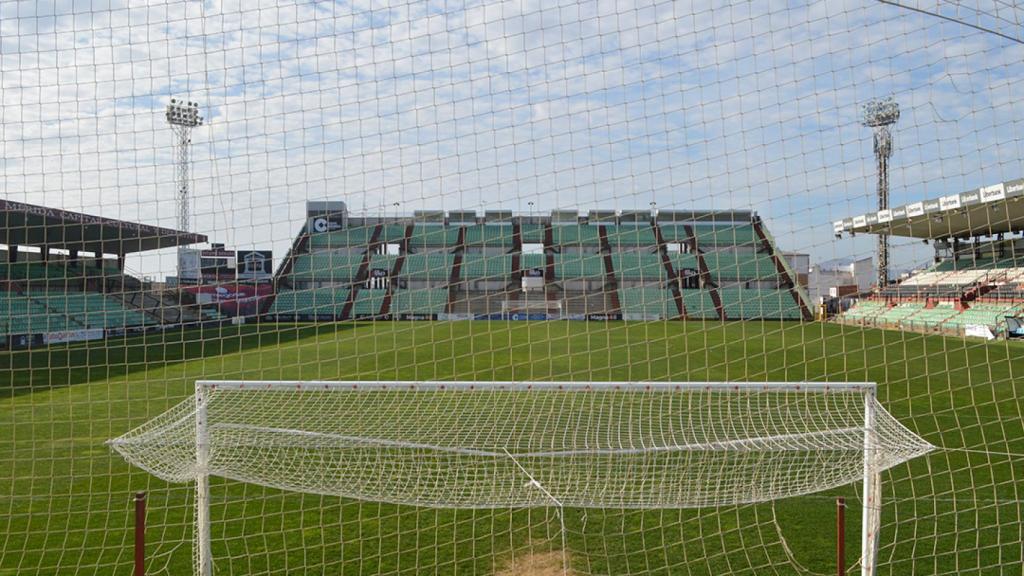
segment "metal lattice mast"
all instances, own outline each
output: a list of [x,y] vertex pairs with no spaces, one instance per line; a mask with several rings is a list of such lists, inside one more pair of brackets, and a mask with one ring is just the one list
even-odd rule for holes
[[[874,151],[876,159],[878,210],[887,210],[889,205],[889,161],[893,152],[892,134],[889,127],[896,123],[900,114],[898,103],[890,98],[872,100],[863,106],[863,125],[872,128],[874,133]],[[889,255],[888,234],[878,234],[878,271],[877,284],[880,289],[888,284],[889,273]]]
[[[176,179],[177,191],[176,199],[177,203],[177,227],[179,231],[190,232],[190,160],[191,132],[193,128],[202,125],[204,119],[199,115],[198,102],[184,101],[172,98],[166,109],[166,118],[176,136],[175,147]],[[182,260],[180,256],[181,248],[179,248],[178,269],[178,277],[182,276]]]

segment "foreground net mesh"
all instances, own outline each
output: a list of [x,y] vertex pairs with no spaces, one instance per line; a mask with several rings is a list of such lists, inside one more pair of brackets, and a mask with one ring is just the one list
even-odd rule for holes
[[[862,480],[866,461],[875,473],[931,451],[931,446],[892,418],[865,389],[841,390],[794,390],[788,385],[736,389],[728,384],[673,389],[662,384],[646,392],[641,384],[624,384],[622,389],[565,384],[568,390],[482,383],[471,389],[416,390],[416,385],[344,383],[269,385],[253,382],[237,386],[209,384],[199,404],[206,414],[197,414],[197,402],[190,399],[110,444],[130,462],[168,481],[192,481],[201,473],[288,490],[418,506],[467,508],[551,506],[610,508],[673,508],[719,506],[768,501],[828,490]],[[198,442],[208,443],[209,459],[199,472],[196,447]],[[207,439],[197,440],[197,420],[205,423]],[[870,429],[865,421],[866,407],[876,415]]]
[[[647,0],[32,1],[0,0],[0,574],[118,576],[132,571],[133,493],[147,492],[146,574],[175,576],[192,572],[197,503],[194,482],[190,447],[147,472],[104,446],[192,398],[196,380],[874,382],[884,411],[937,449],[881,472],[877,574],[1024,574],[1024,292],[1024,27],[1024,8],[1010,0],[793,0],[785,2]],[[519,420],[492,415],[497,425],[441,428],[456,402],[433,411],[437,435],[417,447],[341,444],[327,422],[326,467],[350,453],[388,481],[361,478],[314,493],[270,486],[261,476],[319,482],[287,436],[222,429],[218,438],[259,446],[227,464],[248,481],[211,475],[208,505],[215,574],[469,575],[836,574],[835,498],[847,499],[847,572],[856,571],[863,481],[849,482],[856,450],[830,452],[858,422],[779,420],[741,420],[738,412],[684,429],[647,429],[602,405],[598,414],[634,436],[563,438],[552,422],[603,431],[601,422],[535,418],[545,434],[517,447],[506,437]],[[665,472],[697,469],[761,496],[812,484],[838,486],[777,499],[689,508],[627,507],[626,498],[727,502],[739,495]],[[620,451],[690,445],[700,425],[709,427],[697,444],[771,437],[770,451]],[[609,508],[544,505],[540,487],[616,503]],[[627,476],[661,482],[593,494],[617,469],[628,462]],[[585,445],[618,452],[540,459],[525,454]],[[455,508],[458,498],[525,503],[527,507]],[[434,465],[422,479],[399,467],[410,454]],[[245,409],[283,418],[292,397]],[[410,442],[398,425],[356,435]],[[398,404],[368,408],[369,421],[412,410]],[[501,439],[526,471],[546,474],[534,484],[496,447]],[[811,450],[773,450],[795,430]],[[815,414],[856,414],[852,405],[818,405]],[[638,417],[678,412],[676,404],[637,409]],[[376,500],[385,497],[449,503],[428,507]],[[452,453],[458,444],[500,456]]]

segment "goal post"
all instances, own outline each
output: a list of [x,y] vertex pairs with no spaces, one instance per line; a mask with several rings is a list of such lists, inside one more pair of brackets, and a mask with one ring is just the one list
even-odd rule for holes
[[593,382],[198,381],[194,397],[108,444],[130,462],[170,482],[196,482],[195,566],[200,576],[213,574],[209,480],[211,475],[285,490],[379,502],[441,508],[492,508],[557,507],[565,539],[563,508],[641,509],[707,508],[772,501],[863,482],[861,575],[874,575],[880,516],[880,472],[928,452],[934,447],[900,424],[877,402],[874,383]]

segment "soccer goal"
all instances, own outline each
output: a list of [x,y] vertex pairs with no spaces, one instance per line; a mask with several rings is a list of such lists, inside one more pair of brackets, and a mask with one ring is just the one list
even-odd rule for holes
[[543,293],[533,295],[526,291],[519,296],[520,300],[502,300],[502,314],[504,318],[511,320],[551,320],[563,318],[563,312],[564,308],[562,300],[548,300]]
[[899,423],[877,401],[872,383],[323,382],[199,381],[193,397],[109,444],[130,462],[169,482],[196,482],[196,574],[209,576],[217,560],[211,552],[210,483],[211,475],[283,490],[394,504],[454,509],[554,507],[565,539],[564,509],[656,509],[709,508],[770,501],[809,494],[862,482],[861,575],[874,574],[880,523],[881,472],[930,451],[932,446]]

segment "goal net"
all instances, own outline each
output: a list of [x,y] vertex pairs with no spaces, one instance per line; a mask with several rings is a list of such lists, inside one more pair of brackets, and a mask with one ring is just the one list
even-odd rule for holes
[[[969,576],[1024,573],[1024,4],[1015,1],[889,0],[0,0],[0,576],[123,576],[138,562],[148,576],[177,576],[207,565],[215,574],[385,576],[733,576],[850,574]],[[303,389],[206,386],[196,397],[196,382],[303,382]],[[441,389],[430,382],[509,382],[509,388]],[[726,382],[740,389],[661,388],[674,382]],[[356,389],[309,389],[311,382],[352,382]],[[360,382],[404,382],[416,388],[367,389]],[[651,389],[608,389],[606,382],[651,383]],[[533,382],[581,382],[559,391]]]
[[877,403],[874,384],[780,383],[758,384],[703,383],[297,382],[241,382],[197,382],[195,396],[109,444],[130,462],[170,482],[197,481],[198,574],[212,574],[209,475],[292,491],[395,504],[444,508],[493,508],[558,507],[610,509],[711,508],[785,499],[864,482],[862,574],[874,574],[880,505],[879,473],[930,451],[932,446],[905,428]]

